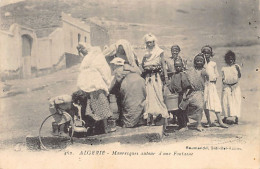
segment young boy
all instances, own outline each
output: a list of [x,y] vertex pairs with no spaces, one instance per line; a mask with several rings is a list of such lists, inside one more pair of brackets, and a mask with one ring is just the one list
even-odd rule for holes
[[167,68],[168,73],[169,72],[173,72],[177,71],[175,69],[174,63],[176,59],[177,60],[181,61],[182,65],[183,65],[182,68],[184,70],[188,69],[187,68],[187,60],[180,56],[179,55],[179,54],[181,50],[179,46],[177,45],[173,45],[171,48],[171,52],[172,56],[170,57],[166,57],[165,59],[168,70]]
[[[181,101],[186,90],[185,89],[184,90],[182,85],[183,81],[188,80],[184,77],[186,77],[185,73],[183,70],[183,65],[182,60],[179,59],[175,60],[174,65],[176,72],[172,75],[171,79],[170,90],[172,93],[175,93],[179,95],[178,100],[178,105],[179,105]],[[187,124],[188,120],[188,115],[187,117],[186,111],[179,109],[178,110],[170,111],[172,114],[177,116],[178,123],[179,127],[179,131],[183,131],[188,130]]]
[[[187,60],[183,58],[180,56],[179,55],[179,54],[181,50],[179,46],[177,45],[173,45],[171,48],[171,57],[165,57],[165,60],[167,67],[168,76],[169,80],[168,84],[169,84],[172,77],[175,72],[176,74],[175,62],[176,61],[180,62],[179,65],[181,65],[181,70],[182,68],[181,72],[182,71],[187,69]],[[173,122],[171,123],[177,123],[176,115],[177,114],[173,113]]]

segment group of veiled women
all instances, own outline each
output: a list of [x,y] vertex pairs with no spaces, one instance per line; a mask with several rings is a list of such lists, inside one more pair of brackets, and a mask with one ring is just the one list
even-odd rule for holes
[[[172,113],[177,119],[179,130],[188,130],[189,117],[197,122],[194,128],[201,132],[205,126],[212,127],[215,123],[211,123],[210,116],[211,112],[215,113],[220,127],[228,128],[225,122],[226,118],[230,116],[235,116],[237,122],[240,115],[241,94],[238,84],[241,74],[240,67],[235,62],[236,57],[233,51],[228,51],[225,56],[227,66],[222,68],[222,76],[223,88],[222,105],[217,93],[216,84],[218,73],[216,63],[210,60],[213,54],[211,46],[204,46],[199,54],[194,57],[193,66],[187,67],[187,61],[179,55],[180,47],[177,45],[172,46],[171,50],[172,56],[168,57],[164,56],[164,51],[158,46],[156,37],[149,33],[144,36],[146,51],[141,63],[137,57],[129,42],[125,40],[120,40],[101,51],[100,47],[92,47],[88,44],[80,42],[77,48],[79,52],[84,58],[81,64],[77,84],[79,90],[76,95],[84,95],[86,99],[81,100],[81,104],[82,108],[81,112],[87,125],[95,124],[101,121],[105,129],[105,133],[115,131],[109,122],[116,121],[115,124],[124,127],[136,127],[142,125],[163,125],[165,131]],[[177,101],[179,106],[174,110],[168,110],[165,101],[165,92],[178,95]],[[112,111],[110,100],[114,95],[117,101],[118,111]],[[204,111],[208,122],[204,127],[201,122],[203,111]],[[221,119],[222,106],[225,119]]]

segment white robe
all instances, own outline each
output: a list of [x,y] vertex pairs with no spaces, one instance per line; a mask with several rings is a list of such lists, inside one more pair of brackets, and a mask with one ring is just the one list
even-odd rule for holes
[[[238,73],[234,64],[231,66],[223,67],[222,69],[223,87],[222,94],[222,98],[223,112],[225,117],[235,116],[240,117],[241,113],[241,90],[238,83],[239,79],[238,77]],[[227,85],[229,84],[234,84],[232,85]]]
[[108,89],[110,85],[112,77],[111,76],[111,71],[109,66],[105,58],[100,49],[101,48],[93,47],[90,52],[86,55],[82,62],[80,66],[80,71],[77,82],[77,87],[82,90],[86,92],[91,92],[96,91],[100,89],[105,91],[107,95],[109,93]]

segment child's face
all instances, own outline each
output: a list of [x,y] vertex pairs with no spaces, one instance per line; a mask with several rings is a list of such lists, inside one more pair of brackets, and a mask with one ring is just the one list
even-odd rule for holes
[[175,48],[174,48],[172,49],[171,50],[172,56],[178,56],[179,52],[179,50]]
[[212,54],[210,50],[205,50],[204,49],[203,54],[207,61],[209,61],[211,57]]
[[206,58],[207,62],[209,62],[211,57],[211,54],[205,53],[204,56]]
[[228,61],[228,65],[232,65],[236,62],[235,61],[234,59],[230,57]]
[[198,68],[202,68],[204,65],[204,61],[202,59],[199,59],[195,60],[195,66]]
[[177,73],[180,72],[181,72],[183,67],[182,68],[183,65],[181,61],[179,60],[175,60],[174,65],[175,69]]
[[175,65],[175,69],[177,73],[182,71],[182,66],[180,65]]

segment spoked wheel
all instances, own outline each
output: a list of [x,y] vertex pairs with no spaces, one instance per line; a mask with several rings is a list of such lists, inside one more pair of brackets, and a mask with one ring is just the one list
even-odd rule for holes
[[66,148],[67,145],[72,143],[72,138],[74,131],[73,123],[72,118],[68,113],[65,112],[61,114],[56,113],[48,116],[45,119],[42,123],[39,130],[39,136],[40,148],[45,150],[54,149],[62,149]]

